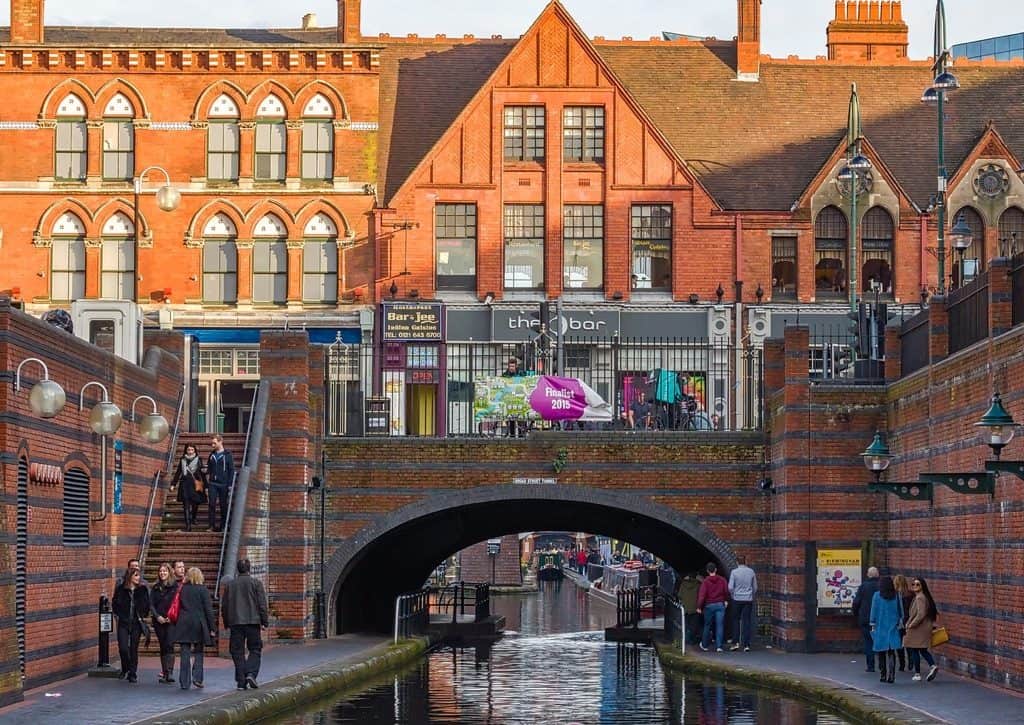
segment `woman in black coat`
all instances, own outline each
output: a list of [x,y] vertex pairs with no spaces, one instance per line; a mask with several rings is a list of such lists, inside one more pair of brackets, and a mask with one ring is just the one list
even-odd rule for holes
[[171,683],[175,681],[173,677],[174,657],[173,625],[168,619],[168,611],[173,601],[178,588],[178,584],[173,575],[173,568],[171,564],[165,563],[160,565],[158,572],[158,580],[152,587],[150,593],[153,622],[155,632],[159,642],[161,665],[161,674],[158,681],[162,683]]
[[207,480],[200,461],[195,445],[190,444],[186,446],[173,477],[171,484],[172,492],[177,486],[177,500],[183,504],[186,531],[191,531],[193,523],[198,513],[198,506],[207,501]]
[[174,628],[174,640],[180,644],[181,656],[179,680],[182,689],[189,689],[191,684],[201,689],[204,685],[204,668],[203,649],[204,645],[212,645],[216,630],[216,622],[213,611],[211,595],[204,584],[203,574],[198,568],[193,567],[188,570],[180,593],[178,618]]
[[150,598],[148,590],[141,582],[141,572],[136,568],[128,568],[121,582],[115,589],[111,608],[118,620],[117,637],[121,668],[120,677],[131,683],[137,682],[139,640],[143,630],[143,619],[150,615]]

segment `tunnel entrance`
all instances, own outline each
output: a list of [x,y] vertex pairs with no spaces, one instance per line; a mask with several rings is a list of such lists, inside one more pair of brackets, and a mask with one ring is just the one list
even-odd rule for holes
[[584,530],[628,541],[653,553],[680,572],[694,570],[713,560],[726,572],[736,566],[735,556],[728,545],[691,516],[625,492],[577,486],[549,485],[501,485],[439,494],[398,510],[365,529],[339,547],[329,561],[327,572],[335,633],[362,631],[391,631],[395,596],[421,587],[439,561],[472,544],[491,537],[531,530]]

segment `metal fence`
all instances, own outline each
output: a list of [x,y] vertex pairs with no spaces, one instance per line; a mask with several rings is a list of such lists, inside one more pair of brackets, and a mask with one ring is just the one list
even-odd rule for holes
[[394,629],[394,641],[397,645],[398,640],[426,634],[429,623],[430,589],[425,588],[418,591],[396,597]]
[[818,331],[809,338],[808,362],[809,376],[812,381],[845,384],[875,384],[884,381],[884,340],[879,331],[874,331],[864,343],[860,355],[856,354],[854,336],[839,326]]
[[901,375],[906,376],[928,365],[930,357],[929,345],[930,325],[930,312],[928,308],[924,308],[914,316],[902,322],[900,331],[901,357]]
[[989,272],[986,271],[967,284],[949,294],[947,300],[947,306],[949,337],[949,353],[953,354],[988,336],[989,332],[988,308],[989,300]]
[[1024,322],[1024,251],[1013,256],[1011,262],[1012,306],[1012,324],[1015,326]]
[[364,401],[372,390],[374,364],[373,345],[349,344],[338,342],[329,346],[326,361],[325,381],[326,395],[326,431],[328,436],[362,436],[364,432]]

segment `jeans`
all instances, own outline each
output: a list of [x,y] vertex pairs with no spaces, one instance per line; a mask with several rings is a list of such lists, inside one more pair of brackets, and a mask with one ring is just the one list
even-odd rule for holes
[[[209,527],[221,530],[223,530],[228,513],[227,510],[229,486],[211,483],[208,488],[208,517]],[[217,512],[218,500],[219,502],[220,512],[219,521],[217,517]]]
[[752,635],[754,605],[753,601],[734,601],[736,610],[737,626],[737,633],[734,641],[739,643],[743,647],[750,647]]
[[907,648],[910,658],[910,668],[916,673],[920,675],[921,663],[922,656],[930,666],[935,666],[935,661],[930,651],[926,648]]
[[193,681],[202,684],[204,679],[204,655],[202,643],[181,643],[179,682],[182,689],[189,690]]
[[724,644],[724,620],[726,607],[725,603],[706,604],[703,609],[704,617],[704,622],[703,633],[701,642],[704,647],[709,647],[712,623],[714,621],[716,647],[721,648]]
[[[257,678],[260,669],[262,644],[260,625],[248,624],[246,625],[234,625],[230,627],[230,634],[229,651],[234,663],[236,684],[244,686],[247,677]],[[248,659],[244,654],[248,648]]]
[[875,669],[875,661],[873,639],[870,624],[866,623],[860,625],[862,636],[867,671],[873,672]]
[[138,654],[141,629],[137,624],[130,626],[126,623],[119,621],[117,628],[117,640],[121,666],[121,670],[128,675],[136,676],[138,667]]

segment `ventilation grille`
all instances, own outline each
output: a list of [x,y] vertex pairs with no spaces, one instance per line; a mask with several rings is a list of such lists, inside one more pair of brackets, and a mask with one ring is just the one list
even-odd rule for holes
[[25,631],[27,555],[28,531],[28,461],[20,457],[18,465],[16,508],[16,550],[15,573],[15,612],[19,660],[22,677],[25,673],[25,656],[26,652]]
[[74,468],[67,471],[64,481],[63,520],[63,545],[68,546],[87,546],[89,542],[89,490],[90,482],[89,477],[82,469]]

